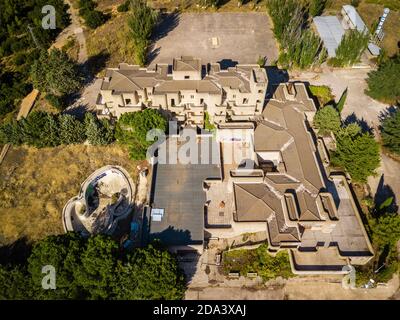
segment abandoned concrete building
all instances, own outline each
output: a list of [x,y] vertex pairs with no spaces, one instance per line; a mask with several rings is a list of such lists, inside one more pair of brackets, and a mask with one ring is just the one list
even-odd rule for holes
[[135,65],[120,64],[118,69],[108,69],[102,84],[97,103],[97,117],[114,117],[119,118],[122,113],[139,111],[145,108],[153,108],[161,110],[172,120],[191,125],[203,126],[204,122],[205,112],[209,113],[210,120],[216,123],[223,123],[228,119],[232,121],[250,120],[255,115],[260,115],[263,109],[268,82],[265,70],[257,65],[237,65],[222,71],[218,63],[203,66],[200,59],[185,56],[173,60],[172,71],[168,64],[157,64],[154,70],[140,67]]
[[186,139],[180,140],[180,136],[194,125],[203,126],[204,112],[209,113],[217,128],[214,134],[196,131],[198,145],[208,143],[210,149],[219,154],[208,163],[159,163],[154,163],[149,205],[146,211],[150,239],[159,238],[169,246],[172,251],[194,251],[201,254],[209,238],[227,239],[250,233],[264,233],[271,254],[283,249],[288,250],[293,272],[298,274],[317,273],[343,273],[343,266],[365,264],[373,257],[374,252],[366,232],[346,174],[330,172],[328,155],[323,140],[316,137],[312,128],[316,107],[304,83],[285,83],[272,86],[266,99],[268,80],[265,70],[256,65],[241,65],[221,71],[218,64],[211,64],[205,71],[198,59],[187,57],[174,60],[171,75],[167,65],[158,65],[154,71],[132,66],[120,65],[119,69],[109,69],[101,87],[101,100],[98,111],[103,115],[111,114],[117,118],[124,112],[136,111],[148,107],[170,111],[171,120],[178,120],[185,128],[177,135],[169,136],[164,143],[175,142],[178,146]]

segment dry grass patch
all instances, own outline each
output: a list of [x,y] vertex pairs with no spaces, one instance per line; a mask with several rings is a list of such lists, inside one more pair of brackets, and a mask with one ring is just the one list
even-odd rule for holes
[[87,49],[89,57],[101,55],[107,55],[106,67],[117,67],[119,63],[123,63],[134,64],[134,49],[132,41],[129,38],[129,32],[127,24],[127,14],[119,14],[113,17],[100,27],[93,31],[88,31],[86,35],[87,43]]
[[105,147],[79,145],[75,146],[62,146],[54,148],[37,149],[25,147],[12,148],[0,167],[0,174],[2,178],[0,182],[0,245],[8,244],[26,236],[28,241],[35,241],[49,235],[62,233],[61,213],[63,207],[70,198],[78,194],[82,182],[94,171],[102,166],[111,164],[123,166],[131,175],[134,181],[137,173],[137,162],[131,161],[128,157],[128,152],[118,145],[113,145]]

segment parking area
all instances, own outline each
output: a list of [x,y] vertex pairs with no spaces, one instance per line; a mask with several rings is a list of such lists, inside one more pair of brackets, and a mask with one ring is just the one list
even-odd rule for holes
[[155,42],[150,53],[149,59],[152,63],[171,63],[173,58],[183,55],[197,56],[205,63],[222,61],[223,66],[229,66],[231,61],[244,64],[256,63],[259,56],[267,56],[267,64],[271,65],[278,57],[277,45],[272,32],[270,18],[264,13],[213,13],[195,14],[186,13],[178,15],[165,15],[155,33]]

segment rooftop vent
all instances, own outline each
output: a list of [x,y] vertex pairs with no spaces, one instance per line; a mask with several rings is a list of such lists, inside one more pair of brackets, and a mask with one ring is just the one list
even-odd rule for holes
[[151,215],[152,221],[159,222],[161,222],[164,215],[164,209],[160,209],[154,208],[151,210]]

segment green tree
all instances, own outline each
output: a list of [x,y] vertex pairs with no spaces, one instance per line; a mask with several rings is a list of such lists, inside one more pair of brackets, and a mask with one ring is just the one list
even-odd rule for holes
[[150,40],[151,35],[154,27],[157,22],[158,18],[157,12],[147,5],[146,1],[142,0],[131,0],[131,13],[128,19],[128,25],[130,32],[130,36],[133,42],[135,49],[135,59],[138,64],[142,66],[146,63],[146,56],[147,50]]
[[379,66],[378,70],[373,71],[369,73],[367,81],[368,87],[365,93],[374,99],[387,103],[394,103],[398,100],[400,100],[400,56],[396,57],[397,58],[390,59]]
[[22,136],[21,131],[19,125],[17,121],[10,121],[12,122],[5,123],[1,125],[0,126],[0,144],[7,144],[9,143],[16,146],[23,144]]
[[131,113],[124,113],[118,120],[116,127],[115,137],[119,143],[127,145],[129,149],[130,157],[136,160],[141,160],[145,159],[147,150],[153,143],[153,141],[147,141],[146,138],[148,131],[155,129],[159,129],[165,132],[167,128],[167,120],[156,110],[150,109],[146,109],[142,111]]
[[397,243],[400,239],[400,216],[396,213],[385,213],[376,219],[375,224],[374,222],[372,226],[373,234],[373,242],[377,245],[382,248],[387,245],[390,245],[391,247],[395,247]]
[[83,124],[73,116],[67,114],[63,114],[59,116],[60,136],[60,142],[63,144],[78,144],[83,143],[86,139],[85,132],[85,128]]
[[[72,233],[65,234],[67,235],[50,236],[38,242],[34,247],[28,261],[28,269],[35,288],[36,295],[35,299],[79,299],[85,296],[82,288],[75,278],[74,272],[80,265],[80,253],[84,244],[83,240],[78,234]],[[44,274],[42,272],[42,266],[50,265],[55,268],[56,276],[56,290],[44,290],[41,285]]]
[[116,274],[117,279],[114,288],[114,295],[116,299],[143,300],[155,299],[158,300],[164,299],[171,300],[182,299],[185,291],[185,283],[183,274],[179,269],[176,259],[166,250],[149,245],[148,247],[141,249],[136,249],[132,254],[128,255],[126,263],[119,262]]
[[24,267],[25,266],[15,266],[13,267],[0,265],[0,300],[25,300],[34,298],[31,278]]
[[42,51],[39,59],[34,62],[31,69],[31,75],[32,81],[35,87],[40,90],[58,96],[70,94],[79,89],[82,79],[78,71],[77,65],[70,59],[66,53],[61,50],[53,49],[49,53]]
[[346,169],[347,171],[355,181],[362,182],[366,182],[368,176],[375,174],[375,171],[378,167],[380,163],[379,144],[375,140],[372,134],[368,133],[363,133],[360,126],[357,124],[351,124],[339,130],[336,135],[337,143],[337,147],[332,157],[332,163]]
[[307,9],[302,2],[291,0],[267,0],[267,6],[270,17],[273,21],[274,27],[273,31],[276,38],[280,43],[281,50],[278,62],[284,68],[297,68],[304,69],[322,63],[326,58],[326,51],[323,46],[321,39],[310,30],[307,19]]
[[319,109],[316,113],[314,117],[313,124],[314,122],[315,127],[319,129],[319,133],[323,135],[328,134],[331,132],[335,133],[340,129],[341,125],[341,121],[339,112],[332,106],[328,105]]
[[327,3],[327,0],[310,0],[309,12],[312,17],[318,16],[322,14],[324,10]]
[[391,151],[395,153],[400,154],[400,111],[398,107],[394,112],[390,114],[382,120],[381,131],[382,141],[384,146],[388,148]]
[[115,270],[119,251],[118,244],[109,237],[102,235],[98,235],[89,238],[83,251],[80,257],[81,263],[74,271],[74,277],[78,280],[80,284],[88,293],[90,299],[107,299],[111,293],[112,287],[115,283]]
[[357,30],[351,30],[343,37],[339,46],[336,51],[336,57],[332,58],[327,62],[334,67],[342,67],[351,66],[359,62],[363,53],[367,48],[370,37],[369,32],[360,32]]
[[90,144],[95,145],[106,145],[112,143],[114,139],[114,132],[112,126],[108,120],[104,119],[100,121],[91,113],[86,113],[85,118],[85,125],[86,135],[88,140]]
[[18,123],[18,127],[21,135],[21,139],[22,143],[39,148],[45,147],[49,146],[47,145],[48,139],[47,140],[48,133],[44,129],[46,128],[49,120],[47,113],[40,111],[36,112],[33,112],[29,114],[27,118],[22,118]]
[[346,88],[346,89],[343,93],[339,101],[336,106],[337,109],[340,114],[343,111],[345,103],[347,98],[348,92],[348,88]]

